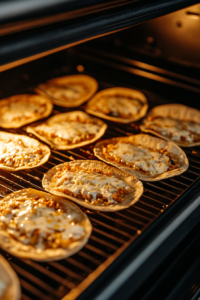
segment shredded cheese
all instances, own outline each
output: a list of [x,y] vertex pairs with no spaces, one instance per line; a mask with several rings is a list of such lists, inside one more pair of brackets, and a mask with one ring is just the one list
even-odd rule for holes
[[119,163],[124,164],[138,171],[142,171],[142,172],[150,174],[152,176],[157,174],[161,174],[169,170],[171,166],[171,159],[165,151],[160,151],[144,147],[141,145],[136,145],[129,143],[124,143],[120,142],[114,145],[112,144],[103,147],[103,153],[107,159],[113,160]]
[[30,102],[22,100],[20,100],[16,101],[10,102],[10,104],[1,108],[1,118],[7,122],[18,121],[18,120],[29,119],[35,116],[35,115],[42,114],[46,109],[46,105],[40,105],[36,102],[30,101]]
[[55,143],[62,142],[66,144],[75,144],[81,141],[88,140],[92,138],[97,134],[101,127],[100,125],[88,123],[83,123],[75,121],[61,121],[63,122],[55,123],[57,122],[51,123],[46,123],[39,125],[34,128],[34,130],[42,136],[54,141]]
[[52,200],[48,200],[40,197],[26,197],[24,196],[1,204],[0,215],[0,227],[6,230],[9,234],[12,237],[23,244],[34,246],[38,252],[48,248],[52,248],[67,247],[72,242],[81,239],[85,234],[84,228],[81,224],[81,218],[79,214],[70,208],[66,208],[61,204]]
[[8,138],[6,139],[1,139],[0,142],[0,164],[2,164],[5,166],[17,168],[17,167],[28,166],[32,166],[37,165],[44,156],[44,154],[42,150],[38,146],[36,150],[33,146],[26,146],[23,141],[23,140],[20,139],[15,141]]
[[200,124],[195,123],[193,122],[177,120],[169,118],[156,117],[152,118],[150,117],[144,122],[145,126],[159,133],[164,136],[169,138],[174,141],[183,141],[190,142],[199,141],[200,139]]
[[114,203],[118,203],[123,201],[125,194],[129,193],[131,190],[130,186],[122,180],[112,175],[104,174],[100,172],[91,171],[79,168],[72,168],[71,170],[69,166],[69,169],[64,168],[63,170],[55,174],[52,179],[52,184],[54,185],[54,189],[61,192],[80,198],[84,199],[86,202],[90,202],[92,204],[101,203],[107,205]]
[[41,85],[41,89],[45,91],[48,95],[56,99],[61,100],[67,100],[71,102],[80,98],[84,95],[85,95],[87,91],[87,87],[81,84],[70,84],[70,83],[66,85],[53,84]]
[[99,98],[97,102],[94,105],[95,109],[96,109],[107,115],[110,115],[114,117],[130,117],[137,114],[141,108],[142,107],[142,103],[138,100],[134,99],[130,99],[126,97],[122,96],[104,96],[106,97]]

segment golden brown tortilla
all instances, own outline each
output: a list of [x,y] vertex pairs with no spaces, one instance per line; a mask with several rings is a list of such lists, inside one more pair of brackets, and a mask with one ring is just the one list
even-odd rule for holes
[[[43,157],[38,163],[32,166],[27,165],[19,167],[16,168],[7,166],[2,163],[0,163],[0,169],[2,169],[8,171],[16,171],[20,170],[27,169],[35,168],[45,163],[49,159],[51,152],[49,148],[49,147],[38,141],[34,139],[24,135],[13,134],[5,132],[0,131],[0,141],[5,140],[5,146],[6,144],[6,140],[10,139],[17,142],[17,141],[22,140],[25,145],[34,149],[32,150],[38,149],[42,149]],[[0,158],[1,160],[1,155]]]
[[60,197],[55,196],[48,193],[29,188],[30,189],[23,189],[16,192],[12,193],[5,197],[0,201],[9,201],[18,199],[19,202],[21,196],[33,197],[37,197],[39,196],[44,197],[47,199],[51,199],[59,203],[63,203],[66,208],[69,208],[78,213],[80,217],[80,221],[85,230],[85,236],[80,240],[75,241],[69,244],[67,248],[46,249],[40,252],[34,247],[30,245],[26,245],[19,242],[11,237],[7,232],[7,231],[0,228],[0,247],[9,253],[15,256],[26,259],[32,259],[38,261],[50,261],[63,259],[72,255],[78,252],[87,242],[91,234],[92,230],[92,226],[86,214],[75,204]]
[[[26,131],[33,134],[48,144],[52,147],[62,150],[74,149],[75,148],[81,147],[85,145],[90,144],[94,142],[100,138],[105,132],[107,128],[107,124],[102,121],[102,120],[95,118],[91,117],[87,114],[81,111],[72,111],[74,112],[69,112],[55,115],[47,120],[45,123],[51,124],[52,127],[54,123],[58,123],[64,121],[76,121],[77,117],[82,120],[86,120],[91,121],[91,123],[99,125],[100,127],[99,131],[97,133],[92,139],[79,142],[74,144],[64,145],[58,143],[54,143],[54,141],[48,138],[43,136],[36,132],[34,125],[32,126],[27,126]],[[80,128],[81,126],[81,121],[80,123]]]
[[[48,97],[57,105],[65,107],[76,107],[82,104],[93,96],[93,95],[98,89],[98,84],[96,80],[94,78],[87,75],[82,74],[79,74],[75,75],[71,75],[52,79],[48,81],[44,84],[40,84],[35,90],[38,94],[44,95]],[[65,99],[60,98],[56,98],[50,95],[48,91],[48,89],[51,85],[56,86],[59,91],[59,86],[64,86],[64,87],[69,85],[72,84],[77,85],[81,84],[87,87],[88,92],[84,95],[82,95],[78,98],[73,100],[73,101]]]
[[[24,125],[49,116],[53,108],[53,105],[51,101],[47,97],[39,95],[29,94],[23,94],[21,95],[17,95],[1,100],[0,101],[0,127],[7,128],[18,128]],[[21,105],[20,110],[20,120],[8,120],[4,115],[5,109],[9,115],[14,117],[16,113],[17,109],[10,109],[10,105],[15,104],[13,103],[17,103]],[[29,118],[25,117],[25,114],[32,103],[33,104],[40,109],[42,109],[42,112],[38,112],[37,115],[32,114],[34,115],[27,117]]]
[[180,104],[165,104],[167,105],[162,105],[154,107],[147,115],[143,120],[141,126],[140,124],[140,129],[144,132],[148,132],[153,134],[159,137],[173,142],[182,147],[191,147],[200,145],[200,141],[198,142],[178,141],[172,140],[169,138],[154,131],[154,130],[150,129],[146,126],[145,125],[145,121],[147,118],[152,116],[167,117],[178,120],[183,121],[188,121],[193,122],[200,123],[200,111],[196,109]]
[[[143,186],[142,182],[137,179],[134,175],[130,175],[123,171],[110,166],[104,163],[98,161],[86,160],[78,160],[64,163],[56,166],[51,169],[44,175],[42,183],[43,187],[49,192],[53,194],[67,198],[78,204],[87,208],[102,211],[111,211],[109,212],[121,210],[127,208],[137,202],[143,193]],[[104,172],[112,172],[113,175],[127,183],[133,191],[125,195],[124,201],[118,204],[112,204],[105,206],[102,204],[91,204],[86,202],[82,199],[74,197],[58,191],[55,191],[53,185],[51,184],[51,180],[52,176],[56,174],[60,170],[67,164],[69,165],[78,166],[84,169],[99,169]]]
[[4,257],[0,255],[0,281],[2,281],[6,286],[6,290],[2,297],[1,296],[1,300],[17,300],[21,299],[21,293],[19,280],[16,274],[10,265]]
[[[139,91],[127,88],[121,87],[112,87],[114,88],[109,88],[101,91],[96,94],[87,104],[86,109],[87,112],[93,115],[109,120],[116,122],[123,123],[129,123],[134,122],[144,117],[148,109],[148,105],[147,100],[144,94]],[[129,118],[116,117],[107,115],[102,112],[95,109],[95,103],[99,101],[99,99],[105,96],[118,96],[118,95],[129,98],[130,97],[132,98],[140,101],[142,105],[141,109],[139,110],[137,114],[133,113],[131,117]],[[130,101],[132,101],[131,98]]]
[[[146,134],[140,134],[127,137],[121,137],[113,138],[101,141],[96,144],[94,148],[94,154],[100,159],[126,172],[135,176],[141,180],[146,181],[156,181],[176,176],[181,174],[187,170],[189,166],[189,162],[186,155],[183,150],[173,143],[164,140],[159,138],[156,138]],[[132,168],[123,164],[119,164],[118,162],[112,161],[105,157],[101,147],[111,144],[115,144],[119,142],[128,143],[136,145],[141,145],[148,148],[158,150],[165,148],[169,154],[171,158],[173,158],[175,162],[179,164],[179,168],[156,175],[152,176],[143,173],[135,170]]]

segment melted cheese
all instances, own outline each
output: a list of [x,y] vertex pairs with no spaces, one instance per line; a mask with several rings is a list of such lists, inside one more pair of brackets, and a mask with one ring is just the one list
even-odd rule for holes
[[56,99],[62,99],[66,100],[71,101],[79,99],[82,95],[84,95],[86,91],[82,85],[71,85],[69,84],[65,86],[57,85],[51,85],[45,86],[45,92],[50,96]]
[[83,139],[87,139],[86,138],[88,134],[93,135],[97,134],[100,128],[100,126],[95,124],[90,124],[77,122],[73,121],[67,122],[68,121],[63,122],[50,124],[46,123],[47,124],[42,124],[36,127],[35,126],[35,131],[42,135],[46,135],[47,137],[51,139],[51,138],[58,137],[68,141],[73,141],[71,142],[76,143]]
[[122,96],[118,97],[113,97],[115,96],[111,97],[103,97],[99,99],[97,103],[95,103],[96,108],[105,114],[110,114],[115,117],[127,115],[125,116],[131,116],[137,114],[141,108],[141,103],[137,100],[131,99],[127,99],[127,98]]
[[35,232],[37,231],[38,238],[36,244],[35,242],[34,247],[40,250],[46,249],[44,241],[47,239],[53,243],[57,234],[59,234],[59,238],[63,241],[77,240],[83,237],[84,233],[84,229],[81,225],[74,223],[79,219],[79,215],[76,212],[68,210],[68,212],[62,212],[53,208],[41,205],[39,207],[35,204],[33,199],[30,198],[19,204],[17,208],[12,209],[8,214],[2,215],[0,221],[7,226],[7,231],[10,235],[15,237],[18,241],[24,244],[28,245],[32,244],[31,241]]
[[137,169],[147,172],[148,172],[152,175],[158,174],[162,174],[168,170],[169,166],[168,167],[169,157],[165,154],[163,154],[157,151],[149,149],[139,145],[137,146],[132,144],[124,143],[119,143],[114,146],[114,148],[107,150],[109,156],[108,156],[121,163],[126,164],[131,167]]
[[183,139],[188,142],[193,142],[194,138],[194,134],[200,134],[200,124],[184,121],[175,120],[170,118],[157,118],[153,120],[145,120],[145,125],[150,128],[154,130],[159,132],[161,135],[166,136],[172,138],[170,139],[176,141],[180,141]]
[[37,113],[43,113],[45,109],[46,108],[34,102],[18,101],[14,101],[16,102],[11,102],[9,105],[1,108],[1,118],[7,122],[11,122],[16,119],[21,119],[25,118],[26,119],[31,118]]
[[195,133],[200,134],[200,124],[189,122],[183,121],[185,122],[182,122],[184,127],[188,130]]
[[125,189],[126,193],[130,191],[130,186],[123,181],[114,176],[109,176],[99,173],[93,172],[95,173],[88,173],[87,171],[83,171],[75,172],[69,171],[64,173],[59,179],[56,175],[55,181],[55,185],[56,189],[62,192],[69,191],[75,196],[80,195],[84,198],[89,200],[92,202],[97,199],[102,197],[107,199],[109,203],[118,203],[113,199],[113,195],[120,189]]
[[42,150],[38,149],[39,147],[36,149],[32,147],[27,147],[20,138],[18,141],[12,141],[8,139],[6,140],[7,139],[3,140],[0,140],[0,164],[2,164],[9,167],[15,167],[30,166],[35,165],[42,159],[44,155],[43,156]]

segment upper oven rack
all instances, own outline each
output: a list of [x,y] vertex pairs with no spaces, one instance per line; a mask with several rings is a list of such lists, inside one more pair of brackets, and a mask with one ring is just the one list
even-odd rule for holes
[[[119,212],[107,213],[85,210],[93,225],[93,232],[87,245],[75,255],[64,260],[55,262],[43,263],[19,259],[1,250],[0,251],[8,260],[19,276],[22,289],[22,300],[28,300],[32,299],[36,300],[47,299],[57,300],[67,295],[65,299],[93,299],[96,292],[102,289],[102,283],[97,289],[95,283],[101,283],[110,278],[118,272],[132,259],[154,239],[157,234],[189,203],[197,197],[200,180],[200,147],[184,149],[189,159],[190,166],[186,173],[179,176],[158,182],[144,182],[145,191],[140,200],[134,206]],[[49,161],[42,166],[34,169],[8,173],[0,170],[0,194],[2,198],[12,192],[20,189],[30,187],[42,190],[41,180],[45,172],[57,164],[75,159],[96,159],[93,155],[93,144],[84,147],[68,151],[61,151],[53,149]],[[55,70],[57,76],[76,73],[77,64],[82,64],[86,73],[95,77],[99,82],[101,89],[114,85],[118,85],[122,78],[127,82],[126,86],[137,88],[137,84],[143,84],[143,79],[140,78],[131,85],[128,81],[132,76],[129,72],[118,69],[117,73],[118,81],[114,77],[109,80],[102,80],[101,71],[98,64],[85,59],[77,52],[68,69],[61,67]],[[107,138],[138,133],[138,124],[123,125],[107,121],[108,129],[103,138]],[[140,89],[145,93],[151,107],[167,101],[154,91],[149,91]],[[55,76],[54,69],[50,75],[49,69],[45,71],[45,63],[43,71],[45,79]],[[55,106],[53,114],[69,110]],[[198,221],[194,218],[192,222],[184,233],[185,235]],[[27,133],[21,128],[16,130],[10,129],[9,132],[25,134]],[[114,74],[116,70],[107,66],[106,71]],[[90,283],[91,285],[85,292],[78,297],[79,293],[85,289]],[[30,93],[30,83],[26,83],[26,89]],[[16,85],[15,92],[21,88]],[[170,251],[165,249],[165,254]],[[135,286],[140,283],[135,281]]]

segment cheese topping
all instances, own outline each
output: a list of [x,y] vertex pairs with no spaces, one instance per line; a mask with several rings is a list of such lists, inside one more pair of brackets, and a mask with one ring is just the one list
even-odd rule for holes
[[103,148],[103,152],[106,158],[110,159],[122,164],[126,164],[127,166],[132,168],[138,171],[141,171],[149,174],[152,176],[157,174],[161,174],[176,166],[171,164],[171,160],[165,151],[159,151],[147,148],[140,145],[136,145],[128,143],[118,143],[115,145],[110,144]]
[[94,104],[96,110],[98,110],[107,115],[110,115],[114,117],[132,117],[132,116],[137,114],[141,108],[142,107],[142,103],[138,100],[134,99],[130,99],[126,97],[120,96],[109,96],[111,97],[106,96],[98,99],[97,103]]
[[45,111],[46,107],[46,105],[41,104],[40,106],[36,101],[35,103],[32,101],[26,101],[21,100],[17,101],[10,102],[10,104],[1,108],[1,118],[7,122],[11,122],[13,121],[25,119],[29,119],[36,115],[37,114],[41,114]]
[[44,156],[42,149],[29,146],[26,146],[22,140],[20,139],[16,141],[12,141],[10,138],[1,140],[0,141],[0,164],[2,164],[5,166],[17,168],[17,167],[28,166],[33,166],[39,163],[40,161]]
[[195,123],[187,121],[182,121],[169,118],[155,117],[151,118],[150,116],[145,122],[145,126],[157,132],[162,135],[170,138],[171,140],[176,141],[181,141],[192,142],[199,141],[200,139],[200,124]]
[[122,202],[124,200],[124,196],[132,190],[129,185],[122,180],[110,174],[105,174],[92,170],[87,170],[79,168],[72,168],[68,167],[68,169],[65,168],[61,171],[57,173],[53,176],[52,181],[55,190],[80,198],[85,199],[85,201],[92,204],[101,203],[107,205],[114,203]]
[[0,226],[8,232],[10,236],[23,244],[34,246],[38,252],[48,248],[68,247],[71,242],[81,239],[85,234],[83,226],[81,224],[81,216],[73,210],[69,208],[64,208],[62,204],[54,201],[39,197],[22,197],[13,201],[13,200],[1,204],[0,217]]
[[56,99],[61,100],[66,100],[71,101],[76,100],[80,98],[87,93],[87,88],[80,84],[81,85],[75,84],[59,85],[48,84],[50,85],[41,85],[41,89],[45,91],[48,95]]
[[70,143],[74,144],[79,142],[82,141],[91,139],[97,134],[101,127],[100,125],[88,123],[84,123],[73,121],[61,121],[63,122],[55,123],[45,123],[38,126],[33,129],[42,136],[44,136],[52,140],[56,143],[61,142],[61,141],[66,144],[70,144]]

